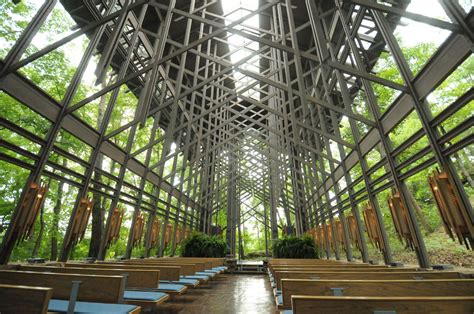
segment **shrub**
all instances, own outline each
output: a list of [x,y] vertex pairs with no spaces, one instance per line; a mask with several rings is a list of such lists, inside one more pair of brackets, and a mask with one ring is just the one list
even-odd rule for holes
[[306,236],[300,237],[293,236],[289,236],[276,240],[273,244],[273,257],[278,258],[319,258],[318,251],[314,244],[314,242],[312,238]]
[[216,236],[211,236],[204,234],[200,233],[192,234],[192,237],[183,241],[181,245],[181,256],[186,257],[225,257],[226,253],[227,246],[225,241],[220,238]]

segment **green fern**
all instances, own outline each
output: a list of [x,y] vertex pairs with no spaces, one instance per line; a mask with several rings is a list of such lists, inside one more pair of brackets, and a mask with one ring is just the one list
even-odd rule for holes
[[183,241],[181,245],[181,255],[184,257],[225,257],[227,247],[226,242],[219,237],[215,236],[210,236],[205,234],[199,233],[194,233],[192,237]]
[[313,240],[309,237],[305,236],[301,237],[291,236],[287,236],[276,240],[273,244],[273,256],[277,258],[300,258],[304,259],[311,258],[319,258],[318,250],[315,246]]

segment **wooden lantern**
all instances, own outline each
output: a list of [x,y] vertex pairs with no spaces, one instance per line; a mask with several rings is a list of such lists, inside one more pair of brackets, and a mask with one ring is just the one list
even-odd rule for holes
[[330,222],[329,224],[325,223],[323,225],[323,229],[326,236],[327,242],[329,245],[330,246],[326,248],[329,250],[331,250],[335,251],[333,239],[332,232],[333,234],[332,225]]
[[326,244],[324,232],[325,228],[323,223],[322,225],[319,225],[316,229],[316,234],[318,246],[320,249],[321,250],[326,250]]
[[14,229],[19,235],[18,242],[22,241],[26,239],[31,236],[34,226],[36,219],[43,204],[45,200],[45,196],[49,188],[43,183],[38,184],[32,181],[28,186],[28,187],[19,209],[18,218],[15,222]]
[[384,245],[381,234],[380,226],[374,208],[371,204],[367,204],[367,205],[363,212],[365,222],[367,231],[368,237],[371,243],[377,248],[382,251],[385,251]]
[[307,231],[307,235],[312,238],[315,246],[318,247],[317,237],[316,232],[316,228],[312,228]]
[[410,228],[410,223],[408,211],[401,198],[400,194],[397,192],[390,196],[387,201],[389,206],[392,217],[398,238],[402,241],[405,240],[407,247],[409,247],[413,250],[416,245],[415,244],[414,237]]
[[469,215],[468,210],[460,199],[460,194],[453,180],[447,172],[434,171],[432,176],[428,179],[440,213],[446,233],[455,241],[455,236],[461,244],[465,244],[467,248],[472,250],[474,245],[474,227]]
[[361,249],[359,231],[358,233],[357,222],[355,216],[351,215],[350,215],[346,217],[348,223],[349,233],[349,234],[352,244],[356,246],[359,250]]
[[142,215],[140,213],[136,218],[135,223],[133,229],[133,236],[132,247],[134,247],[139,246],[142,238],[144,227],[144,219]]
[[335,220],[334,223],[335,231],[337,234],[339,244],[345,251],[344,235],[344,231],[342,222],[339,220]]
[[119,237],[120,229],[122,223],[124,212],[124,210],[119,208],[115,208],[112,214],[112,216],[110,222],[110,227],[109,227],[107,236],[106,241],[106,245],[107,249],[109,247],[117,241]]
[[165,241],[164,246],[166,247],[170,241],[171,240],[172,232],[173,225],[172,224],[168,224],[166,227],[165,232]]
[[93,204],[93,200],[89,198],[85,197],[80,199],[80,201],[75,214],[71,228],[71,231],[68,243],[75,245],[83,239],[92,210]]
[[155,218],[153,222],[150,237],[150,242],[149,240],[150,246],[151,248],[156,247],[159,241],[159,237],[161,228],[161,222],[159,219]]
[[182,228],[179,226],[178,225],[176,232],[176,236],[175,243],[178,244],[183,240]]

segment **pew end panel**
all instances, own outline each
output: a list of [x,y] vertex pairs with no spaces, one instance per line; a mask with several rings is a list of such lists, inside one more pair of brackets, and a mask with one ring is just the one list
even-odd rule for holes
[[52,295],[52,288],[46,287],[16,285],[0,284],[0,313],[13,313],[36,314],[42,314],[47,313],[48,305]]
[[108,303],[117,303],[121,302],[124,293],[125,283],[125,278],[122,276],[105,276],[78,274],[67,274],[47,272],[19,271],[11,270],[2,270],[0,273],[0,283],[16,285],[30,285],[35,286],[48,287],[53,289],[52,298],[65,300],[69,299],[73,281],[79,281],[81,282],[77,300],[80,301]]

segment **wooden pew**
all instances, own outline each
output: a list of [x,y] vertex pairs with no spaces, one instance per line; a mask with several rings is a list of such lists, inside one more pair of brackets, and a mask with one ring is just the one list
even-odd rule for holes
[[418,268],[335,268],[313,268],[310,267],[306,268],[275,268],[270,271],[270,280],[273,286],[279,288],[279,273],[288,272],[310,272],[314,273],[325,272],[338,272],[342,273],[349,272],[393,272],[397,273],[408,272],[415,272],[419,270]]
[[472,296],[474,291],[474,279],[436,279],[414,280],[315,280],[293,279],[282,279],[282,303],[279,308],[287,309],[291,308],[291,296],[296,295],[321,296],[341,295],[346,296],[451,296]]
[[346,265],[328,265],[306,264],[294,264],[292,265],[272,265],[269,267],[270,269],[285,268],[317,268],[338,269],[343,269],[347,268],[358,269],[385,269],[402,268],[406,268],[404,267],[391,267],[383,265],[358,265],[354,264],[354,265],[350,264]]
[[[181,267],[175,266],[158,266],[136,265],[128,265],[127,268],[142,269],[152,269],[160,271],[160,278],[164,280],[174,281],[179,280],[180,277]],[[64,266],[67,267],[79,267],[84,268],[88,267],[93,268],[117,268],[117,266],[112,264],[106,263],[65,263]]]
[[52,298],[59,299],[68,299],[70,294],[71,284],[72,281],[81,281],[81,287],[78,296],[78,300],[94,302],[115,303],[121,303],[125,284],[124,276],[103,276],[76,274],[60,274],[41,272],[6,270],[0,270],[0,283],[11,284],[18,284],[38,286],[49,287],[53,288],[53,294]]
[[0,313],[7,313],[42,314],[47,313],[48,305],[52,295],[52,288],[30,286],[16,285],[0,284]]
[[225,261],[225,259],[223,258],[207,258],[201,257],[203,258],[197,257],[165,257],[163,258],[159,258],[162,260],[180,260],[184,262],[185,261],[190,261],[203,262],[201,261],[207,262],[211,262],[212,267],[216,267],[223,266]]
[[458,272],[428,271],[406,272],[362,272],[320,271],[322,272],[314,271],[276,271],[274,278],[277,290],[281,290],[281,279],[310,279],[314,280],[325,279],[343,280],[341,279],[354,280],[376,280],[417,279],[460,279],[464,278],[462,274]]
[[189,257],[163,257],[161,258],[155,258],[143,259],[143,261],[148,262],[162,262],[177,263],[175,262],[182,263],[205,263],[205,268],[201,271],[208,270],[215,270],[219,269],[219,270],[223,271],[227,268],[224,266],[225,262],[225,258],[211,258]]
[[[169,299],[168,295],[164,293],[155,293],[151,294],[147,291],[152,291],[158,287],[159,283],[159,270],[128,269],[114,269],[92,268],[66,267],[44,266],[39,266],[19,265],[19,270],[42,272],[65,273],[75,274],[106,275],[117,276],[126,275],[126,289],[124,292],[124,303],[137,305],[146,308],[153,308]],[[132,290],[146,291],[146,293],[139,294]]]
[[94,309],[101,308],[103,312],[105,308],[113,312],[119,309],[123,312],[126,311],[134,314],[140,312],[141,308],[133,305],[121,304],[123,298],[125,286],[125,278],[122,276],[109,276],[76,274],[65,274],[46,272],[18,271],[13,270],[0,270],[0,282],[1,284],[42,286],[52,288],[52,299],[49,305],[49,309],[58,307],[61,308],[67,307],[67,301],[62,300],[69,300],[73,281],[81,281],[80,288],[76,299],[83,302],[77,302],[76,307],[83,308],[87,308],[92,304]]
[[164,258],[160,258],[159,260],[179,261],[182,262],[197,262],[202,263],[203,261],[206,265],[205,271],[206,270],[217,270],[217,268],[221,268],[224,264],[224,258],[207,258],[185,257],[166,257]]
[[[195,262],[204,263],[204,267],[205,267],[204,271],[209,270],[211,270],[213,267],[213,262],[208,260],[187,260],[187,262],[193,261]],[[170,261],[172,262],[171,259]],[[178,260],[179,262],[179,259]]]
[[307,259],[274,259],[268,261],[268,268],[271,270],[275,268],[304,268],[308,267],[321,268],[334,268],[338,269],[347,268],[369,268],[373,269],[378,268],[390,268],[390,266],[384,265],[374,265],[366,263],[348,262],[337,261],[331,260]]
[[18,265],[17,269],[19,270],[43,272],[68,273],[88,274],[105,275],[112,275],[119,276],[125,274],[127,275],[126,286],[128,288],[157,288],[160,278],[160,271],[153,269],[127,269],[113,268],[109,269],[101,268],[66,267],[33,265]]
[[125,260],[123,261],[114,262],[108,261],[97,261],[98,264],[127,265],[155,266],[156,265],[181,267],[180,275],[184,275],[185,276],[194,274],[198,271],[204,271],[204,263],[196,264],[188,263],[184,263],[174,262],[176,263],[168,262],[146,262],[142,260]]
[[149,267],[158,266],[177,266],[181,267],[180,277],[179,281],[170,281],[162,280],[168,282],[179,284],[183,284],[189,287],[196,287],[199,285],[206,285],[212,275],[196,275],[205,271],[205,263],[193,263],[189,262],[185,263],[181,262],[173,262],[169,260],[154,259],[157,261],[149,262],[145,262],[141,258],[140,260],[129,260],[117,262],[98,262],[104,264],[113,264],[111,265],[119,264],[139,266],[145,266]]
[[[160,270],[160,278],[165,277],[167,281],[179,281],[180,267],[172,266],[150,265],[133,265],[121,264],[118,266],[117,264],[97,263],[88,264],[84,263],[75,263],[77,264],[66,263],[65,267],[93,268],[114,269],[118,267],[125,269],[131,269]],[[163,292],[172,295],[180,295],[184,294],[187,290],[186,286],[178,284],[173,284],[161,283],[153,288],[159,292]]]
[[300,262],[304,263],[308,263],[329,264],[352,264],[356,262],[352,262],[346,261],[327,259],[306,259],[286,258],[270,258],[268,262],[273,264],[282,263],[288,264],[289,263],[296,263]]
[[297,264],[293,265],[274,265],[268,267],[270,275],[277,270],[304,270],[308,269],[308,270],[312,269],[317,270],[326,270],[330,271],[332,270],[336,271],[343,270],[361,271],[365,270],[376,271],[387,271],[398,270],[402,269],[408,271],[413,271],[418,270],[418,268],[400,267],[390,267],[386,266],[378,267],[380,266],[360,265],[356,266],[350,265],[316,265],[306,264],[302,265]]
[[390,266],[382,264],[377,264],[377,265],[365,263],[348,262],[344,263],[340,262],[330,263],[322,263],[317,260],[305,259],[299,259],[289,262],[275,262],[269,261],[268,265],[273,266],[281,266],[302,265],[308,265],[329,266],[353,266],[355,267],[360,266],[381,267],[390,267]]
[[462,314],[472,314],[474,311],[474,296],[456,297],[411,297],[407,296],[401,297],[351,297],[317,296],[292,296],[293,314],[338,314],[342,313],[361,314],[373,313],[412,314],[428,313],[433,314],[437,313]]
[[172,258],[162,258],[158,260],[162,261],[166,261],[170,263],[177,263],[175,262],[182,263],[182,262],[189,263],[204,263],[204,269],[196,272],[193,276],[207,276],[211,278],[211,279],[225,270],[221,269],[216,269],[214,265],[218,265],[222,263],[220,261],[213,258],[188,258],[174,257]]
[[328,271],[349,272],[353,272],[357,271],[364,272],[409,272],[420,271],[419,268],[389,268],[355,268],[349,267],[343,268],[321,267],[283,267],[279,268],[274,268],[270,271],[273,276],[276,271]]
[[141,265],[173,265],[185,267],[194,267],[194,271],[190,270],[181,274],[186,279],[196,279],[205,284],[209,279],[214,277],[216,274],[221,272],[221,270],[217,271],[207,269],[211,266],[211,262],[207,261],[187,261],[184,263],[179,260],[165,259],[141,259],[139,260],[135,260],[121,261],[128,264]]

